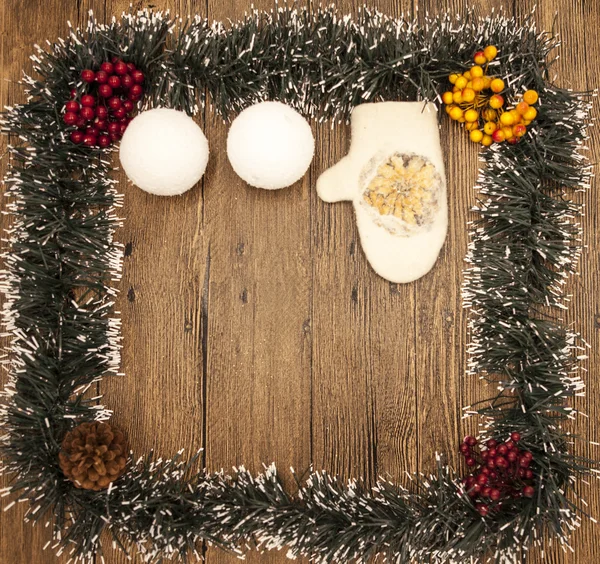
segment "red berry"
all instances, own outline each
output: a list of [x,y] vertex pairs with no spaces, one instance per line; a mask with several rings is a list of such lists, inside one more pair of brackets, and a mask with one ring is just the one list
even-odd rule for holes
[[95,110],[91,107],[87,107],[87,106],[82,108],[80,112],[80,116],[84,119],[88,121],[94,119],[95,115]]
[[76,131],[71,132],[70,137],[71,141],[76,144],[78,144],[82,143],[84,136],[84,134],[80,131],[76,130]]
[[494,471],[493,471],[489,473],[490,480],[496,480],[498,476],[496,472]]
[[508,461],[513,463],[517,460],[518,456],[516,452],[511,450],[511,451],[508,452],[507,457]]
[[112,56],[111,59],[112,64],[114,65],[118,62],[120,61],[119,57],[115,56]]
[[520,441],[521,440],[521,436],[518,432],[515,432],[511,433],[511,440],[516,443]]
[[103,84],[98,88],[98,92],[101,97],[108,98],[112,96],[113,92],[113,91],[110,85],[106,84]]
[[508,463],[506,459],[505,458],[501,456],[496,456],[495,461],[496,467],[501,469],[506,468],[508,467]]
[[74,99],[75,98],[77,97],[77,90],[75,89],[71,89],[70,92],[70,97]]
[[531,498],[533,497],[535,493],[535,489],[531,486],[525,486],[522,491],[523,495],[526,497]]
[[490,486],[486,486],[482,488],[481,493],[482,497],[489,497],[490,493],[492,488]]
[[131,73],[134,82],[139,85],[143,83],[144,81],[144,76],[143,72],[139,70],[136,70]]
[[511,440],[510,439],[506,441],[505,444],[508,450],[511,450],[515,448],[515,443]]
[[116,96],[112,96],[108,101],[108,105],[111,109],[116,110],[117,110],[122,107],[122,102],[120,98]]
[[[127,113],[131,112],[133,110],[134,106],[133,102],[127,99],[123,101],[123,107]],[[467,446],[469,445],[464,445]]]
[[113,111],[113,116],[118,120],[122,119],[122,118],[126,117],[126,114],[125,110],[121,107],[119,107],[119,108]]
[[89,126],[91,127],[87,127],[85,133],[86,135],[90,135],[96,137],[99,135],[99,129],[93,126]]
[[482,473],[483,474],[478,475],[476,479],[477,483],[483,486],[483,485],[487,484],[488,480],[488,476]]
[[486,466],[490,469],[496,468],[495,467],[495,459],[491,457],[489,457],[486,463]]
[[99,119],[106,119],[108,116],[108,109],[104,106],[98,106],[95,111],[96,115]]
[[481,469],[481,473],[484,475],[489,476],[490,474],[490,469],[489,469],[486,467],[485,467]]
[[129,93],[130,100],[133,97],[140,97],[143,93],[143,89],[139,84],[135,84],[130,88]]
[[489,497],[494,501],[498,501],[499,500],[501,496],[501,491],[496,488],[492,488],[489,493]]
[[519,459],[519,466],[523,468],[527,468],[530,464],[531,460],[524,456]]
[[132,72],[136,71],[136,68],[134,64],[130,62],[131,63],[127,63],[127,68],[130,73],[134,73]]
[[120,124],[116,122],[110,122],[108,125],[108,129],[109,133],[114,134],[118,134],[120,130]]
[[495,448],[490,448],[488,452],[488,457],[490,457],[494,458],[497,454],[497,452]]
[[118,75],[113,75],[109,77],[108,82],[109,86],[110,86],[114,89],[120,88],[121,84],[121,80]]
[[464,438],[463,443],[468,445],[469,446],[475,446],[477,443],[477,439],[474,437],[469,435]]
[[530,469],[526,469],[525,474],[525,479],[533,479],[533,477],[534,475],[532,470]]
[[484,517],[488,515],[489,511],[489,509],[487,505],[483,504],[477,504],[476,507],[476,509],[481,516]]
[[113,142],[116,141],[118,141],[120,139],[120,135],[117,133],[113,134],[110,134],[110,137]]
[[65,106],[66,111],[69,112],[78,113],[80,109],[80,105],[78,102],[71,100],[66,103]]
[[468,467],[472,467],[476,465],[476,460],[471,457],[467,457],[469,458],[466,458],[465,462]]
[[81,78],[84,82],[89,83],[93,83],[95,79],[95,75],[94,71],[89,69],[86,69],[81,72]]
[[82,106],[91,108],[95,106],[96,104],[96,99],[93,95],[86,94],[81,97],[81,102]]
[[517,473],[519,477],[520,478],[524,479],[526,475],[526,469],[524,468],[519,468]]
[[123,61],[119,61],[114,64],[114,72],[118,75],[123,75],[127,73],[127,66]]
[[497,445],[497,441],[493,439],[489,439],[486,443],[488,448],[491,449],[496,447]]
[[105,148],[111,145],[111,139],[109,135],[101,135],[98,139],[98,143],[100,147]]
[[504,456],[507,454],[508,450],[507,446],[504,444],[500,444],[497,448],[496,450],[499,455]]
[[100,69],[109,75],[112,75],[114,72],[114,65],[110,62],[104,62],[103,64],[102,62]]
[[481,490],[481,486],[479,484],[475,483],[476,484],[473,484],[469,490],[468,495],[472,497],[476,497],[478,495]]
[[76,125],[78,128],[82,128],[86,126],[87,120],[80,114],[77,121]]
[[529,451],[525,451],[522,456],[529,460],[533,460],[533,456],[531,452]]
[[86,134],[83,138],[83,144],[87,146],[94,146],[96,143],[96,137],[92,135]]
[[121,77],[121,86],[125,89],[129,89],[134,83],[134,81],[131,75],[127,74],[126,74]]
[[107,121],[103,119],[97,118],[93,121],[95,126],[98,130],[103,131],[107,129]]
[[96,82],[99,84],[106,84],[109,79],[109,75],[105,71],[101,70],[96,73]]

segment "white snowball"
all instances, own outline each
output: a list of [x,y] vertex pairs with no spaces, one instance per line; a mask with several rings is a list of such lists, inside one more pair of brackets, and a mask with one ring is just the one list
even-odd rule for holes
[[186,113],[172,109],[158,108],[143,112],[134,118],[128,126],[123,136],[120,147],[120,161],[129,179],[141,189],[153,194],[166,196],[182,194],[194,186],[200,179],[204,173],[208,162],[209,152],[208,142],[200,127]]
[[291,185],[304,176],[311,163],[314,153],[314,138],[309,124],[299,113],[283,103],[270,101],[256,104],[241,112],[233,122],[229,131],[227,142],[227,151],[229,160],[236,173],[249,184],[255,187],[267,189],[280,189]]

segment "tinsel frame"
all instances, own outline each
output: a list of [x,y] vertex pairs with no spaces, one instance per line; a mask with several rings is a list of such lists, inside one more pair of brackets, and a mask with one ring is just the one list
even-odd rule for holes
[[[367,561],[377,555],[394,562],[523,562],[530,547],[552,536],[564,545],[584,514],[574,491],[575,477],[595,472],[595,462],[575,457],[569,449],[575,437],[561,427],[564,420],[577,415],[571,401],[584,387],[577,373],[578,339],[554,314],[564,307],[563,284],[576,267],[580,249],[579,206],[568,199],[572,192],[589,188],[591,170],[583,152],[591,98],[559,88],[548,80],[549,55],[558,43],[551,34],[537,32],[531,18],[516,22],[501,15],[426,18],[420,24],[363,9],[356,21],[329,8],[312,11],[286,8],[252,14],[228,27],[196,17],[182,21],[161,13],[137,12],[102,26],[91,17],[86,30],[72,30],[68,38],[38,49],[33,57],[36,79],[26,76],[27,102],[8,109],[3,120],[11,161],[5,182],[13,218],[3,280],[10,375],[1,412],[3,472],[13,477],[4,494],[29,503],[28,519],[52,522],[57,553],[68,552],[74,560],[89,561],[101,551],[100,534],[106,530],[123,550],[136,549],[146,561],[201,556],[203,542],[240,553],[247,548],[267,549],[287,547],[289,557],[306,556],[318,562]],[[129,471],[105,492],[80,491],[64,478],[58,465],[59,445],[67,430],[84,421],[109,419],[111,412],[84,394],[105,375],[119,372],[120,326],[110,313],[121,268],[121,246],[112,239],[121,200],[111,176],[110,153],[71,144],[60,115],[72,87],[83,88],[78,73],[118,54],[144,71],[148,85],[145,107],[168,106],[194,113],[207,102],[225,119],[260,99],[279,99],[316,120],[347,120],[352,108],[362,102],[384,100],[439,100],[449,73],[467,66],[475,51],[488,44],[498,45],[500,55],[491,65],[493,73],[504,78],[513,93],[534,87],[540,94],[539,116],[519,146],[498,145],[481,152],[478,217],[473,225],[464,289],[465,305],[471,308],[469,373],[490,379],[499,390],[492,399],[466,411],[485,417],[484,437],[502,438],[517,430],[535,459],[536,496],[514,499],[484,518],[479,515],[455,472],[440,460],[431,477],[417,476],[410,490],[381,478],[370,491],[358,480],[346,483],[324,471],[310,473],[293,495],[286,492],[273,466],[256,476],[239,467],[230,475],[197,471],[196,458],[165,460],[150,455],[131,462]]]

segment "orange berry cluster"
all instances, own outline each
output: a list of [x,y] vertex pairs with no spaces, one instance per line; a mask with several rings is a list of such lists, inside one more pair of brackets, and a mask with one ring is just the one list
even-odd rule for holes
[[495,46],[489,45],[482,51],[478,51],[474,56],[475,65],[462,74],[453,73],[449,75],[449,80],[453,87],[452,91],[445,92],[442,97],[447,114],[454,120],[464,124],[466,130],[470,132],[470,139],[487,147],[495,142],[499,143],[505,141],[512,144],[517,144],[527,131],[527,126],[537,117],[537,110],[532,106],[538,102],[538,93],[534,90],[527,90],[520,101],[511,108],[507,107],[505,98],[502,94],[505,90],[505,82],[500,78],[487,75],[488,63],[495,58],[498,52]]

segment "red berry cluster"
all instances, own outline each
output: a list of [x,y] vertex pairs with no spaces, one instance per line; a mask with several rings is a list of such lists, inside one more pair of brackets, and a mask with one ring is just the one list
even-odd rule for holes
[[71,99],[65,104],[64,123],[69,126],[77,126],[71,133],[70,138],[73,143],[105,148],[122,137],[130,121],[135,104],[141,99],[144,93],[143,87],[144,75],[133,63],[127,63],[115,57],[109,62],[103,62],[98,71],[86,69],[81,72],[81,79],[88,87],[86,92],[77,100],[78,93],[75,89],[71,91]]
[[493,509],[500,509],[503,500],[525,497],[533,497],[535,490],[532,484],[534,474],[530,467],[533,460],[532,453],[516,446],[522,438],[519,433],[513,432],[507,441],[499,443],[493,439],[489,439],[485,444],[486,448],[481,448],[479,452],[474,451],[478,444],[476,437],[466,436],[460,447],[460,451],[465,458],[466,465],[472,469],[472,474],[465,478],[462,482],[468,495],[477,501],[476,508],[480,515],[485,516]]

